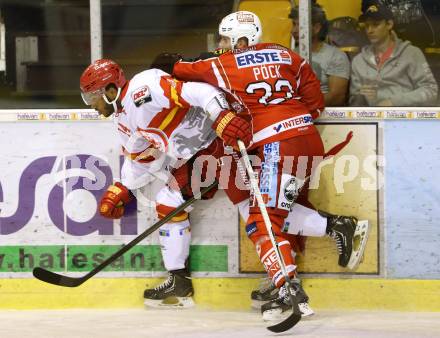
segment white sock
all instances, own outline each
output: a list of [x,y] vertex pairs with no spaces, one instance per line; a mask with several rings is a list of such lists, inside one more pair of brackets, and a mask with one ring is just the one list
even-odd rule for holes
[[283,225],[282,231],[290,234],[314,237],[322,237],[326,235],[327,222],[327,218],[321,216],[318,212],[313,209],[308,208],[296,203],[288,215],[284,222],[284,227]]

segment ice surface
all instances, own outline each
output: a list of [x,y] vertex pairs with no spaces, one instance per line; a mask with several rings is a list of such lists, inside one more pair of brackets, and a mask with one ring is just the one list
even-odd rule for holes
[[418,313],[358,311],[347,312],[319,311],[314,317],[302,321],[293,329],[283,334],[275,334],[268,331],[257,312],[212,311],[199,309],[181,310],[132,310],[89,310],[68,310],[0,311],[0,337],[5,338],[42,337],[49,338],[53,337],[60,338],[68,337],[81,338],[85,337],[96,338],[134,338],[138,337],[165,338],[171,337],[202,338],[222,338],[294,337],[314,337],[335,338],[348,337],[352,338],[375,337],[399,338],[440,337],[440,313]]

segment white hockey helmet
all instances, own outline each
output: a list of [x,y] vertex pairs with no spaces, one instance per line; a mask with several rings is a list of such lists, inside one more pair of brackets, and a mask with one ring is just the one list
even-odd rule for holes
[[248,45],[251,46],[256,44],[260,42],[262,35],[262,28],[260,20],[257,15],[251,12],[247,11],[239,11],[230,14],[223,18],[219,26],[219,35],[229,37],[231,41],[231,47],[234,48],[240,38],[245,37],[248,39]]

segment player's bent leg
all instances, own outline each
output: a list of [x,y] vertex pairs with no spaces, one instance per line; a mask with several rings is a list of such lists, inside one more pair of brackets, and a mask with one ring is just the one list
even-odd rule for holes
[[[275,300],[278,298],[279,290],[272,282],[269,278],[262,278],[260,285],[258,289],[252,291],[251,296],[251,303],[252,307],[256,309],[261,310],[262,305]],[[284,232],[283,237],[289,241],[292,248],[292,255],[295,260],[296,252],[301,252],[303,247],[303,243],[304,237],[285,233]],[[303,301],[305,301],[305,304],[299,303],[299,308],[309,308],[307,302],[309,297],[303,297]],[[310,311],[303,311],[303,316],[310,315]],[[299,279],[295,279],[294,281],[299,282]]]
[[[254,244],[258,255],[269,276],[276,287],[279,287],[284,284],[284,277],[276,257],[275,249],[272,244],[261,215],[250,213],[246,227],[246,231],[248,236]],[[283,222],[283,218],[274,214],[269,214],[270,219],[274,235],[279,247],[280,253],[284,261],[288,275],[293,278],[295,277],[296,265],[293,257],[291,253],[292,248],[291,247],[289,241],[282,237],[280,226]]]
[[[278,299],[279,295],[279,289],[275,287],[274,283],[272,282],[271,278],[266,277],[261,280],[259,288],[251,292],[251,304],[252,308],[260,310],[264,304],[272,302]],[[301,297],[299,305],[303,317],[312,315],[314,312],[308,303],[308,296],[304,296],[306,297]],[[249,216],[249,199],[247,199],[237,204],[241,218],[245,221],[247,221]],[[276,320],[276,314],[272,313],[272,315],[266,315],[266,316],[271,316]],[[289,240],[293,249],[297,250],[294,244]],[[319,214],[318,213],[318,218],[323,219]],[[299,283],[299,288],[304,292]],[[294,252],[292,249],[292,255],[295,256]],[[288,237],[296,237],[291,235]],[[286,221],[283,223],[286,224]]]
[[159,236],[163,260],[165,267],[168,272],[168,278],[162,283],[152,289],[148,289],[144,291],[144,301],[145,305],[155,307],[190,307],[194,305],[192,297],[194,293],[193,287],[189,272],[185,264],[189,256],[190,236],[190,229],[189,220],[173,223],[167,223],[159,229]]
[[[255,245],[258,254],[262,263],[266,270],[275,290],[280,289],[271,294],[272,299],[266,307],[262,308],[263,317],[276,319],[283,316],[284,312],[291,309],[290,298],[284,285],[285,279],[277,260],[275,250],[267,233],[264,223],[261,219],[261,215],[251,213],[246,227],[246,231],[249,237]],[[280,225],[284,219],[278,215],[270,214],[270,218],[275,237],[278,243],[280,253],[286,266],[286,270],[291,280],[296,280],[296,266],[289,241],[282,237],[280,229]],[[309,315],[313,312],[308,305],[308,297],[303,293],[306,296],[299,300],[300,293],[298,290],[303,288],[296,286],[293,291],[299,303],[306,303],[301,307],[306,311],[302,312]],[[299,285],[299,282],[295,284]],[[266,314],[264,313],[270,311]]]
[[[263,309],[263,319],[268,320],[281,321],[283,316],[282,314],[283,310],[281,308],[277,309],[272,308],[273,304],[279,298],[279,289],[275,287],[271,280],[267,278],[264,278],[261,283],[259,289],[251,291],[251,301],[252,307],[259,310]],[[309,304],[309,298],[303,289],[299,277],[291,280],[292,286],[297,294],[298,305],[303,318],[313,315],[315,313]],[[296,252],[302,252],[304,248],[305,237],[301,236],[288,234],[287,233],[282,236],[289,241],[292,248],[292,256],[296,258]],[[290,310],[290,308],[286,306],[285,310]]]
[[[260,261],[262,262],[271,279],[274,284],[278,288],[284,284],[285,280],[280,267],[278,263],[276,258],[276,254],[271,242],[269,236],[264,236],[260,238],[261,241],[257,242],[257,252],[259,252]],[[275,238],[278,240],[278,246],[286,266],[286,270],[289,276],[293,278],[295,275],[296,266],[290,252],[291,249],[290,244],[287,240],[280,240],[279,238]]]
[[283,232],[296,235],[300,234],[304,236],[315,237],[322,237],[327,235],[335,240],[339,255],[338,264],[343,267],[347,267],[352,270],[357,268],[361,261],[365,250],[370,226],[367,220],[359,220],[355,217],[349,216],[333,215],[323,211],[317,211],[313,209],[305,207],[299,204],[294,204],[292,210],[284,220],[284,224],[282,228]]
[[327,217],[322,215],[314,209],[308,208],[300,204],[295,203],[285,219],[282,229],[283,232],[294,235],[300,235],[310,237],[322,237],[326,235],[327,223]]
[[[159,238],[163,260],[165,267],[168,272],[168,277],[165,281],[153,288],[144,291],[144,304],[148,306],[157,307],[190,307],[194,305],[193,298],[194,291],[189,271],[186,264],[188,260],[191,237],[190,226],[188,218],[188,213],[185,211],[175,216],[170,222],[164,224],[159,230]],[[162,190],[158,195],[156,208],[159,218],[163,217],[175,209],[175,207],[183,203],[183,198],[177,191],[169,190]],[[165,201],[167,205],[159,203]]]

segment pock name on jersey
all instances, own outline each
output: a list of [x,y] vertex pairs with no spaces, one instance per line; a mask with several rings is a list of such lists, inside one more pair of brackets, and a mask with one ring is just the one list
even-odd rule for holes
[[280,73],[280,64],[292,64],[292,60],[290,55],[287,51],[283,50],[267,49],[263,51],[247,51],[243,53],[235,55],[236,62],[239,69],[244,68],[253,67],[253,71],[255,79],[259,81],[264,80],[271,78],[277,79],[282,77]]

